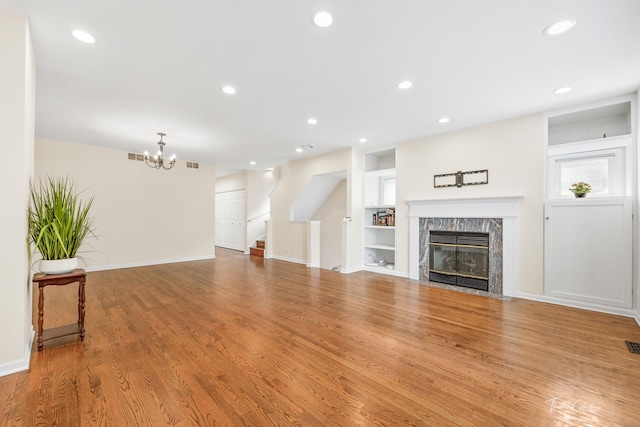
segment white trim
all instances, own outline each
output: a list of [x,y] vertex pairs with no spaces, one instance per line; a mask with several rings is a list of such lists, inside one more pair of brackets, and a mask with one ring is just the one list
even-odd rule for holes
[[320,236],[321,230],[321,221],[310,220],[308,221],[307,234],[307,248],[308,260],[306,264],[308,268],[309,267],[320,268],[321,248],[321,240]]
[[[565,300],[580,301],[597,305],[630,309],[633,305],[633,259],[632,254],[633,250],[632,237],[633,224],[632,215],[632,197],[587,197],[576,199],[549,200],[545,205],[545,215],[546,219],[544,245],[545,260],[544,279],[544,292],[546,296]],[[553,221],[555,210],[575,210],[574,216],[587,215],[583,209],[590,206],[612,207],[616,213],[615,218],[621,218],[619,235],[610,241],[603,242],[597,241],[604,246],[614,246],[622,251],[622,255],[616,256],[615,261],[618,266],[598,267],[598,271],[604,275],[608,269],[615,269],[621,276],[617,276],[612,292],[605,296],[592,289],[586,283],[578,289],[567,284],[557,276],[559,270],[567,273],[561,266],[565,252],[559,249],[558,244],[554,245],[559,228],[548,221]],[[593,221],[608,221],[608,215],[601,214]],[[620,297],[611,297],[620,291]]]
[[35,331],[32,327],[30,334],[29,339],[26,345],[23,357],[20,359],[0,365],[0,377],[23,371],[29,369],[30,360],[32,347],[34,339]]
[[462,198],[456,199],[435,199],[407,201],[409,208],[409,270],[408,277],[415,280],[419,280],[419,218],[503,218],[503,296],[515,297],[517,293],[517,267],[516,258],[517,236],[517,219],[518,207],[524,196],[501,196],[498,197]]
[[342,268],[338,271],[343,274],[349,274],[354,273],[360,271],[362,271],[362,267],[355,267],[357,268],[348,269]]
[[577,143],[570,143],[559,146],[548,147],[547,168],[548,173],[547,180],[547,194],[549,199],[574,198],[573,194],[562,194],[560,171],[564,163],[585,159],[607,159],[608,184],[607,193],[603,194],[592,193],[591,197],[621,197],[630,195],[632,166],[631,161],[631,135],[622,136]]
[[89,272],[117,269],[139,267],[157,265],[175,263],[195,261],[214,259],[216,258],[215,255],[206,255],[204,256],[190,257],[184,258],[164,260],[153,261],[134,263],[112,265],[93,267],[86,267],[86,271]]
[[274,255],[270,258],[278,260],[283,261],[306,265],[307,263],[307,261],[306,260],[290,258]]
[[482,218],[494,218],[517,217],[517,211],[518,203],[525,197],[521,196],[505,196],[503,197],[490,197],[468,198],[444,199],[412,200],[406,202],[409,206],[409,217],[425,218],[446,217],[460,217],[460,215],[465,215],[465,217]]
[[381,267],[372,267],[364,266],[361,270],[365,271],[382,274],[386,275],[390,275],[403,278],[409,278],[408,274],[406,273],[400,272],[394,269],[388,269]]
[[[544,114],[546,120],[558,116],[604,107],[627,102],[631,102],[633,107],[633,93],[627,94],[605,99],[583,104],[580,104],[549,111]],[[548,128],[548,123],[546,123],[546,127]]]
[[553,304],[599,312],[633,318],[637,323],[640,328],[640,314],[632,309],[628,309],[608,306],[581,301],[570,300],[542,295],[531,294],[527,293],[518,293],[516,297],[540,302]]

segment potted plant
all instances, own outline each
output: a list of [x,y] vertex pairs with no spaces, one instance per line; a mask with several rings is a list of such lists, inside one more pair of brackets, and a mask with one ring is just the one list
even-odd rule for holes
[[572,184],[572,185],[570,189],[574,194],[576,198],[581,198],[585,197],[587,193],[591,192],[591,188],[590,184],[583,182],[579,182]]
[[48,177],[40,180],[39,185],[30,184],[30,204],[28,210],[28,219],[29,241],[33,243],[36,249],[42,257],[40,264],[40,271],[47,274],[62,274],[70,272],[77,267],[77,260],[76,255],[86,236],[93,233],[92,226],[92,220],[89,214],[93,201],[93,197],[84,203],[75,191],[75,185],[67,177],[63,178]]

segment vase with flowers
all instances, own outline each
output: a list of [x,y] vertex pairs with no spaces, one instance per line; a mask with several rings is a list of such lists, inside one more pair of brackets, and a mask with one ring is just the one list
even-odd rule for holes
[[572,185],[570,189],[573,193],[576,198],[583,198],[591,191],[591,187],[590,184],[583,182],[579,182],[572,184]]

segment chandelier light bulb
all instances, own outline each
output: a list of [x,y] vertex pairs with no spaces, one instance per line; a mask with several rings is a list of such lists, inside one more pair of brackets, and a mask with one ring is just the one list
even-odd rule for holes
[[165,163],[164,152],[164,148],[166,144],[163,140],[163,138],[167,134],[160,132],[156,133],[160,136],[160,140],[157,142],[159,149],[155,155],[151,159],[149,156],[148,151],[145,151],[144,156],[144,160],[147,166],[151,167],[155,169],[163,169],[168,170],[172,169],[175,163],[177,157],[175,153],[170,156]]

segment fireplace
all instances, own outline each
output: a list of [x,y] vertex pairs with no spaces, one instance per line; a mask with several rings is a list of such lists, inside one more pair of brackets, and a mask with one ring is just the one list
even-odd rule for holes
[[[524,198],[520,196],[411,200],[407,202],[409,206],[409,277],[414,280],[429,281],[429,234],[433,231],[458,231],[488,233],[490,242],[488,293],[510,297],[517,296],[516,254],[519,204]],[[468,288],[469,293],[475,291]]]
[[449,231],[430,231],[429,236],[429,281],[457,285],[487,291],[489,290],[489,233]]

